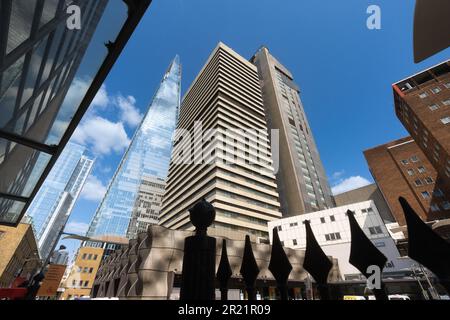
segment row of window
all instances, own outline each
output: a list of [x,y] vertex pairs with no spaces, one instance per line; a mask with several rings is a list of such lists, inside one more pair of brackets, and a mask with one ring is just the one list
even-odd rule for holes
[[[341,240],[342,238],[340,232],[332,232],[334,233],[325,234],[324,236],[326,241],[332,241]],[[375,226],[373,227],[369,227],[369,232],[372,236],[373,235],[383,234],[382,228],[379,226]],[[297,245],[298,244],[297,239],[293,239],[293,245]],[[282,245],[284,245],[284,243],[282,240]]]
[[88,268],[90,267],[84,267],[84,268],[80,266],[78,268],[78,273],[87,273],[91,274],[92,273],[94,268],[92,267]]
[[[423,179],[423,180],[419,178],[414,181],[415,186],[418,187],[422,186],[426,183],[427,184],[433,184],[434,182],[433,178],[431,177],[427,177]],[[409,172],[408,173],[409,175]]]
[[82,256],[82,260],[97,260],[98,256],[97,254],[90,254],[84,253]]
[[414,163],[419,161],[419,158],[417,156],[413,156],[409,159],[404,159],[400,161],[403,165],[407,165],[411,162]]
[[[362,209],[361,208],[361,212],[364,213],[368,213],[373,212],[373,208],[369,207],[370,208]],[[298,226],[298,222],[293,222],[289,224],[289,227],[296,227]],[[329,216],[330,222],[335,222],[336,220],[334,215],[331,215]],[[326,222],[326,217],[320,217],[320,222],[323,224],[327,223]],[[277,226],[278,231],[282,231],[282,225],[278,225],[280,226]]]
[[341,240],[341,236],[339,232],[334,233],[326,234],[325,235],[326,242],[327,241]]
[[[441,92],[442,90],[440,86],[436,86],[430,90],[433,94],[437,94]],[[425,91],[424,91],[420,93],[419,92],[419,97],[422,99],[429,97],[429,93]],[[444,85],[445,88],[450,89],[450,82],[446,83]]]
[[[435,103],[433,104],[432,104],[428,106],[431,111],[435,111],[440,108],[439,104]],[[444,106],[450,106],[450,99],[446,99],[441,102]]]
[[450,202],[448,201],[443,201],[440,205],[435,203],[430,205],[430,208],[432,212],[440,211],[441,209],[441,207],[443,211],[448,210],[450,210]]
[[[87,281],[79,280],[78,285],[80,287],[88,287],[89,283],[89,281],[85,280]],[[72,282],[72,286],[75,286],[73,287],[77,286],[77,280],[73,280]]]

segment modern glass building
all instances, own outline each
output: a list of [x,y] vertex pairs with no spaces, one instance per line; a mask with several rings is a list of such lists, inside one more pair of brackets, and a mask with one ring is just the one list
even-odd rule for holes
[[88,237],[109,236],[117,236],[126,237],[136,200],[143,176],[150,176],[165,179],[167,176],[172,147],[172,138],[177,122],[180,102],[181,68],[179,58],[177,55],[166,72],[158,90],[151,103],[146,114],[136,132],[128,149],[124,155],[118,168],[110,183],[106,194],[99,206],[90,225],[87,235]]
[[90,172],[93,165],[94,161],[85,155],[85,147],[69,142],[44,182],[28,209],[26,215],[31,218],[37,241],[41,258],[46,260],[51,253],[68,219],[72,209]]
[[[1,0],[0,5],[0,218],[0,224],[16,226],[22,218],[71,136],[149,5],[152,0],[131,1],[82,0]],[[74,28],[68,22],[75,18],[75,14],[69,6],[77,6],[79,10],[80,25]]]

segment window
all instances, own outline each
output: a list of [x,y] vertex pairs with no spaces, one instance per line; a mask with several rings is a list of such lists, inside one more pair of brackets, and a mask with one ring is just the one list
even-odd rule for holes
[[340,233],[338,231],[336,234],[335,232],[336,239],[339,240],[341,239]]
[[89,281],[85,281],[84,283],[84,287],[87,287],[89,283]]
[[88,260],[91,260],[92,258],[92,254],[89,254],[88,256]]
[[367,208],[367,212],[373,212],[373,210],[370,206],[370,208]]
[[372,235],[382,234],[383,232],[380,226],[376,226],[374,227],[369,227],[369,233]]
[[428,94],[425,92],[423,92],[419,94],[419,97],[422,99],[426,98],[427,96],[428,98]]
[[414,174],[414,170],[412,169],[408,169],[407,172],[409,176],[415,175]]
[[321,217],[320,220],[322,224],[326,222],[324,217]]
[[89,270],[90,275],[93,271],[93,267],[92,266]]
[[425,170],[424,166],[419,166],[418,168],[418,172],[421,173],[425,173],[426,172],[426,168]]
[[405,159],[400,161],[402,162],[401,163],[404,165],[410,164],[409,163],[409,161]]
[[87,267],[86,266],[83,270],[83,273],[87,273],[89,268]]
[[297,245],[297,240],[295,239],[293,239],[293,245]]
[[426,183],[429,184],[435,183],[434,182],[434,180],[430,177],[426,177],[425,180]]
[[443,190],[437,189],[436,188],[433,192],[433,196],[436,197],[443,197],[444,195],[445,194],[441,191]]
[[418,162],[419,160],[420,159],[416,156],[413,156],[409,159],[413,162]]
[[330,219],[333,223],[335,220],[335,219],[334,215],[332,215],[331,214]]
[[281,226],[277,226],[278,231],[282,231],[282,226],[280,225]]
[[442,91],[440,88],[441,87],[434,87],[436,88],[432,88],[431,91],[435,94],[436,94]]
[[448,106],[450,106],[450,99],[445,99],[447,100],[442,101],[443,105]]
[[72,282],[72,286],[76,286],[76,280],[73,280]]
[[444,84],[445,88],[450,89],[450,82]]
[[437,104],[432,104],[434,105],[430,105],[429,108],[431,111],[434,111],[440,108],[439,107]]
[[439,206],[436,204],[431,204],[430,208],[432,212],[435,212],[440,210]]
[[422,180],[421,179],[417,179],[416,181],[415,179],[415,185],[418,186],[422,186],[423,184]]
[[449,116],[442,118],[441,121],[444,125],[445,123],[445,125],[450,123],[450,116]]
[[298,226],[298,223],[296,222],[294,223],[290,223],[290,227],[293,227]]
[[326,234],[325,237],[326,241],[330,241],[330,237],[329,234]]
[[85,260],[87,256],[86,252],[85,254],[82,255],[82,259]]
[[93,258],[93,260],[97,260],[98,256],[96,253]]
[[441,205],[444,210],[449,210],[450,208],[450,202],[448,201],[443,201]]
[[422,197],[425,199],[429,199],[430,197],[430,193],[428,191],[425,191],[421,192]]

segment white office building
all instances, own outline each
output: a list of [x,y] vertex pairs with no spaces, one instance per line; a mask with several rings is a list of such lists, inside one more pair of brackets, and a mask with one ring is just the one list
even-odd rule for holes
[[346,214],[348,210],[355,212],[355,218],[362,229],[369,238],[382,253],[386,256],[388,260],[383,271],[384,277],[390,277],[401,276],[406,273],[409,273],[413,261],[409,258],[401,257],[394,240],[390,235],[374,202],[371,200],[315,212],[286,218],[269,222],[269,227],[270,239],[272,239],[272,231],[274,227],[278,228],[279,236],[284,246],[299,249],[306,249],[306,233],[303,221],[309,220],[315,236],[319,244],[327,255],[332,256],[338,260],[341,275],[344,280],[360,279],[362,276],[358,270],[349,263],[349,259],[351,244],[351,233],[348,218]]

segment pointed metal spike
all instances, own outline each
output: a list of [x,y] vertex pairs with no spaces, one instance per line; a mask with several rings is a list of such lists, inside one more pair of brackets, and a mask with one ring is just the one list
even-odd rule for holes
[[287,300],[288,297],[287,288],[288,277],[292,270],[292,266],[284,250],[279,237],[278,233],[278,229],[275,227],[273,231],[272,249],[270,261],[268,268],[274,276],[277,282],[278,288],[280,292],[281,300]]
[[434,273],[439,278],[442,285],[450,292],[450,245],[427,225],[422,220],[403,197],[399,197],[399,201],[403,209],[407,225],[408,233],[408,256],[422,264]]
[[229,261],[227,253],[226,241],[227,240],[223,239],[221,257],[219,265],[216,276],[220,284],[221,296],[221,300],[228,300],[227,296],[228,292],[228,282],[232,275],[232,270]]
[[254,256],[250,240],[250,236],[246,235],[244,251],[242,263],[240,270],[240,272],[243,277],[248,295],[248,300],[255,300],[256,297],[254,288],[257,277],[259,273],[259,269]]
[[[351,245],[349,262],[359,270],[365,277],[369,277],[373,274],[368,273],[368,266],[379,266],[381,273],[387,261],[386,256],[381,252],[378,249],[366,235],[360,227],[354,216],[354,212],[348,210],[347,214],[349,221],[351,232]],[[373,291],[377,300],[388,300],[386,292],[384,288],[384,285],[381,281],[381,289],[374,289]]]
[[304,260],[303,267],[314,279],[317,283],[320,294],[322,300],[329,300],[329,290],[327,282],[329,273],[332,268],[333,264],[328,257],[323,251],[317,241],[311,228],[309,219],[304,221],[306,232],[306,247],[305,256]]

